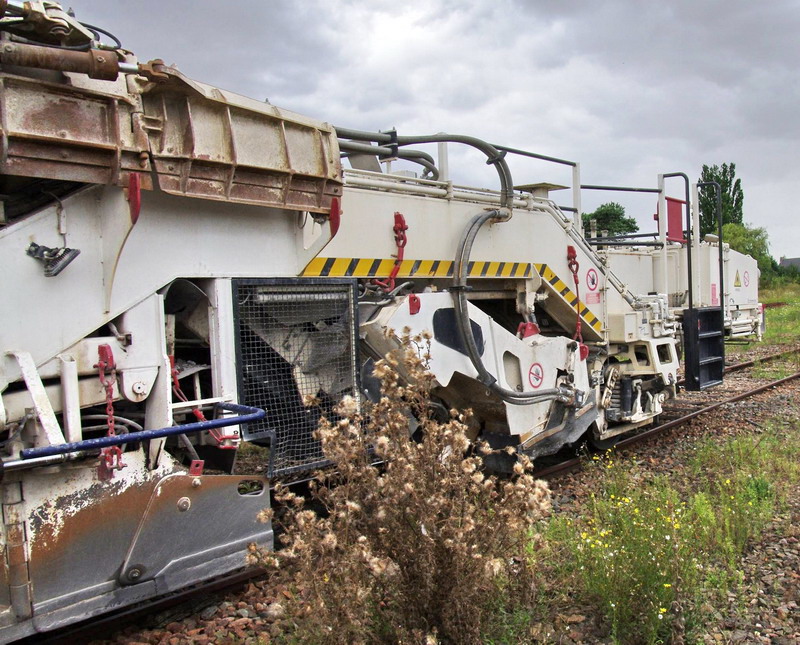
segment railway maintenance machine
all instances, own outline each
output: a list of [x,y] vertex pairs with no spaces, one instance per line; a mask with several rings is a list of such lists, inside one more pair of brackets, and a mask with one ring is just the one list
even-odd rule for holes
[[[578,164],[552,158],[572,172],[571,206],[560,207],[550,198],[551,184],[512,181],[511,160],[550,159],[461,135],[407,136],[342,129],[191,80],[159,60],[141,63],[107,32],[80,22],[55,2],[5,2],[0,6],[0,263],[0,409],[2,521],[0,528],[0,641],[11,641],[158,596],[242,567],[247,543],[272,544],[272,528],[255,517],[269,503],[270,480],[301,478],[325,462],[312,431],[345,394],[363,403],[377,396],[373,363],[401,343],[402,330],[430,331],[436,405],[474,410],[470,433],[491,443],[537,457],[586,437],[599,444],[651,423],[677,388],[682,337],[700,388],[721,379],[723,315],[700,291],[725,295],[722,284],[695,289],[674,258],[691,256],[691,242],[661,241],[663,246],[614,258],[587,242],[579,225],[581,187]],[[498,175],[496,190],[456,186],[445,171],[447,145],[476,148]],[[266,476],[234,474],[242,440],[270,446]],[[420,168],[387,173],[387,160]],[[641,282],[641,266],[649,263],[653,284]]]

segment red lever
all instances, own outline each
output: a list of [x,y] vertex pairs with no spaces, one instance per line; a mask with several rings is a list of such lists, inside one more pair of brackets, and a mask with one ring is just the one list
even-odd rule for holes
[[139,173],[135,172],[131,172],[129,175],[127,198],[129,205],[130,216],[132,224],[136,224],[140,215],[141,205],[141,177]]

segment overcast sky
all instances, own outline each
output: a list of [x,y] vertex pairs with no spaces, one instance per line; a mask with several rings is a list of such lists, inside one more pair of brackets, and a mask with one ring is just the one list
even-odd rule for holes
[[[190,77],[344,127],[375,130],[396,127],[401,134],[457,133],[580,162],[583,183],[656,187],[657,173],[684,172],[696,181],[703,166],[733,161],[744,188],[744,222],[768,229],[773,256],[800,257],[800,221],[795,208],[800,180],[800,8],[799,0],[674,0],[670,2],[537,0],[418,1],[414,0],[239,0],[232,2],[197,0],[71,0],[79,19],[111,31],[141,59],[164,58]],[[583,211],[610,200],[624,203],[644,231],[654,230],[655,196],[584,192]],[[477,154],[451,151],[452,178],[497,188],[496,179]],[[515,184],[543,181],[570,183],[565,169],[547,164],[512,164]],[[682,198],[683,186],[675,179],[669,194]]]

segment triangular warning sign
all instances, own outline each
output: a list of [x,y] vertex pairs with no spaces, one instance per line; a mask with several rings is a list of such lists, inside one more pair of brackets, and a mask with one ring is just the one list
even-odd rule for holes
[[734,287],[741,287],[742,285],[739,272],[737,269],[735,276],[734,285]]

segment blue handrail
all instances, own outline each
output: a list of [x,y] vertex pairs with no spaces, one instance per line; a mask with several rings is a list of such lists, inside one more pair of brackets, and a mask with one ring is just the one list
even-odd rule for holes
[[29,459],[97,449],[112,446],[175,435],[198,432],[256,421],[262,419],[266,414],[265,410],[249,406],[231,403],[223,402],[216,405],[221,409],[237,413],[239,416],[221,418],[151,430],[147,430],[125,434],[101,437],[75,442],[22,450],[20,454],[21,459]]

